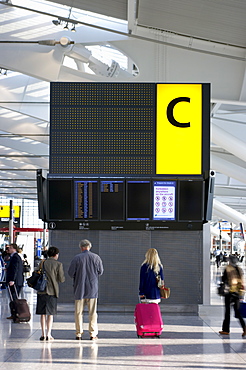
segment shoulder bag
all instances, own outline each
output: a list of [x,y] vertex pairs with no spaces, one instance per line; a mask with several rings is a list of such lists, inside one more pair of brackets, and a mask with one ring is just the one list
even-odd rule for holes
[[169,288],[164,285],[164,281],[162,280],[160,275],[157,275],[156,279],[157,281],[157,285],[160,290],[160,292],[161,298],[166,299],[170,297],[170,288]]
[[40,267],[38,271],[34,271],[31,277],[27,279],[27,282],[28,286],[29,286],[35,290],[41,292],[45,291],[47,284],[47,279],[46,272],[44,266],[44,261],[42,261]]

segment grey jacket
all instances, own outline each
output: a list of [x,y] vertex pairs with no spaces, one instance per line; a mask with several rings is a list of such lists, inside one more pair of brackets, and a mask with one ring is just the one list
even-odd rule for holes
[[71,262],[68,272],[69,276],[73,279],[73,283],[75,300],[78,300],[86,298],[98,298],[98,277],[103,274],[103,266],[101,258],[96,254],[86,250],[75,256]]
[[[62,263],[56,260],[52,257],[51,257],[44,261],[44,267],[46,272],[47,280],[47,285],[46,290],[44,293],[58,297],[59,295],[59,283],[61,283],[65,281],[65,277]],[[38,293],[41,294],[43,293]]]

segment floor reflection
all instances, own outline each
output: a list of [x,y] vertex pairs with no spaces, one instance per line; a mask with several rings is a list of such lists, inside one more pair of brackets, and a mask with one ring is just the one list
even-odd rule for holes
[[139,344],[141,345],[137,345],[135,349],[135,353],[138,357],[138,355],[145,356],[160,356],[164,354],[164,349],[162,344],[157,345],[149,344]]
[[[133,315],[124,314],[114,315],[100,313],[99,318],[99,324],[100,330],[98,342],[89,341],[89,336],[80,341],[74,340],[74,326],[73,303],[71,303],[71,309],[58,313],[53,326],[55,340],[51,342],[40,342],[40,330],[39,317],[34,313],[31,320],[28,324],[14,324],[5,318],[9,315],[9,303],[4,292],[0,292],[0,344],[1,348],[0,355],[0,368],[7,370],[32,370],[36,368],[43,370],[57,369],[62,370],[75,370],[79,367],[84,370],[113,370],[117,369],[132,370],[144,369],[177,370],[186,369],[199,370],[207,368],[214,369],[240,370],[245,369],[246,361],[246,338],[241,338],[241,330],[236,319],[232,317],[231,328],[231,334],[229,338],[222,338],[218,335],[223,317],[223,301],[217,294],[216,288],[225,266],[218,267],[211,265],[211,305],[204,308],[203,315],[200,311],[200,316],[182,316],[163,314],[165,325],[160,339],[154,338],[137,338]],[[35,297],[26,289],[24,293],[30,304],[33,313],[35,311]]]

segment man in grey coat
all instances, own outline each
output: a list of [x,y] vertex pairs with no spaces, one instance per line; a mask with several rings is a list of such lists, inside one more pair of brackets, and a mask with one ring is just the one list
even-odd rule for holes
[[98,340],[97,309],[98,287],[98,278],[103,272],[103,266],[101,258],[96,254],[91,252],[90,250],[92,246],[90,241],[85,239],[80,241],[79,246],[82,252],[75,256],[71,262],[68,272],[69,276],[73,278],[73,282],[75,301],[75,317],[76,337],[77,341],[82,339],[83,331],[83,313],[85,305],[87,305],[89,313],[89,331],[91,340]]

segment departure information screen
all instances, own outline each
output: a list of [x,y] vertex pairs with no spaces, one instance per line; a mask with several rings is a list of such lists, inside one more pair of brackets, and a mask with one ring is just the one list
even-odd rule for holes
[[78,174],[133,175],[151,175],[155,173],[155,132],[156,110],[155,97],[156,91],[155,84],[151,83],[94,83],[56,82],[51,84],[50,107],[50,162],[49,169],[51,174]]
[[125,220],[125,212],[124,201],[125,197],[124,184],[124,180],[103,180],[100,184],[100,188],[101,210],[101,220]]
[[98,180],[89,180],[87,181],[75,181],[75,219],[79,219],[98,220]]
[[66,222],[66,227],[71,228],[103,230],[109,229],[114,230],[124,229],[126,230],[143,229],[148,230],[168,228],[175,228],[175,223],[186,222],[186,221],[196,223],[202,222],[204,218],[204,180],[195,178],[193,180],[185,178],[180,179],[158,178],[108,178],[104,177],[86,178],[77,178],[65,179],[48,178],[48,204],[49,208],[48,217],[48,223],[50,220],[50,228],[62,227],[62,221]]

